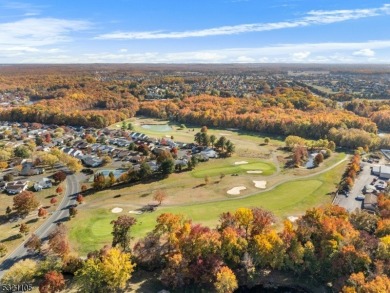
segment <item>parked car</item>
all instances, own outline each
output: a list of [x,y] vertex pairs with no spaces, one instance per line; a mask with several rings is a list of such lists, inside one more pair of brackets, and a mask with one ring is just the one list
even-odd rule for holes
[[89,168],[84,168],[86,169],[82,169],[81,172],[89,175],[94,174],[94,170],[93,170]]
[[356,200],[364,200],[365,199],[365,195],[361,194],[357,196],[356,195]]

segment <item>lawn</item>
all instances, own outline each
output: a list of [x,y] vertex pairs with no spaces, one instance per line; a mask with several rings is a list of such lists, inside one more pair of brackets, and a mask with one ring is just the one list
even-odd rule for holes
[[[335,190],[335,186],[339,181],[347,163],[345,162],[325,173],[303,180],[290,181],[282,184],[269,191],[255,194],[245,198],[215,201],[216,202],[190,204],[177,206],[160,207],[157,212],[135,216],[138,222],[133,228],[133,237],[139,238],[144,236],[153,229],[157,216],[162,213],[177,213],[182,214],[196,222],[214,227],[218,222],[218,217],[222,212],[233,211],[240,207],[261,207],[273,211],[280,221],[281,220],[292,215],[296,216],[301,214],[310,207],[317,206],[323,204],[330,203],[332,199],[328,192]],[[111,242],[111,232],[112,228],[110,222],[118,216],[127,212],[126,208],[122,214],[113,214],[107,209],[80,209],[79,213],[76,218],[67,224],[70,228],[70,237],[75,248],[83,255],[87,254],[89,251],[101,248],[102,246]]]

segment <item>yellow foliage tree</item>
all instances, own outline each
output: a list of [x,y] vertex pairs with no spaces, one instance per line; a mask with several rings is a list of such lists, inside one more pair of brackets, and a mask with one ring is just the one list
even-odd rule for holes
[[109,288],[115,289],[119,288],[122,289],[126,287],[126,282],[130,279],[131,275],[134,270],[135,264],[131,263],[130,258],[131,257],[129,253],[125,253],[121,252],[118,248],[111,248],[107,253],[103,259],[101,266],[102,271],[106,282]]
[[238,288],[238,285],[236,277],[232,270],[228,267],[224,266],[217,272],[216,281],[214,284],[215,288],[218,293],[231,293]]

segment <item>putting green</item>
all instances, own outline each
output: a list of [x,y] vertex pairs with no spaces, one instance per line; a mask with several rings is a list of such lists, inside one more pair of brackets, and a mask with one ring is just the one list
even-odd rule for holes
[[233,165],[236,160],[237,162],[237,158],[233,159],[225,160],[214,160],[210,162],[206,165],[203,164],[198,166],[195,170],[191,172],[191,175],[196,178],[202,178],[206,176],[211,176],[209,177],[218,176],[224,174],[226,175],[238,173],[245,173],[249,170],[259,170],[263,172],[260,174],[250,174],[253,175],[261,175],[265,176],[273,174],[276,170],[275,166],[270,163],[252,159],[246,160],[248,164]]

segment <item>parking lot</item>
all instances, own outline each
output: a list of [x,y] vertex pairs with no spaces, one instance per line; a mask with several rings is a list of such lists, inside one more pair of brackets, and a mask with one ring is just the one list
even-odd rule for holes
[[[371,172],[371,168],[379,163],[373,163],[363,162],[361,164],[363,168],[360,174],[356,177],[355,182],[348,196],[344,194],[338,194],[334,200],[334,204],[338,205],[345,208],[350,212],[354,211],[356,209],[361,209],[363,201],[356,198],[363,194],[363,190],[366,185],[370,184],[374,179],[378,179],[378,176],[372,175]],[[380,162],[381,164],[385,162]]]

